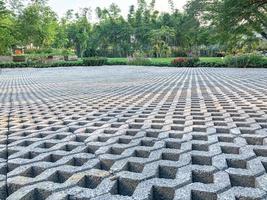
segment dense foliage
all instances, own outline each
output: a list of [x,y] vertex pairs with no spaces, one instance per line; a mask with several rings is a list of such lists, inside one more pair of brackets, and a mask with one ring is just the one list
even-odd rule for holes
[[106,64],[107,63],[107,59],[106,58],[98,57],[92,57],[90,58],[84,58],[83,61],[83,65],[86,66],[101,66]]
[[[256,67],[259,68],[267,68],[267,59],[261,56],[252,54],[244,54],[246,55],[235,56],[231,56],[227,57],[223,60],[219,58],[200,58],[202,59],[192,58],[189,63],[187,62],[188,58],[152,58],[143,60],[143,59],[134,60],[130,60],[123,58],[98,58],[94,57],[90,58],[84,58],[83,60],[73,61],[63,61],[51,63],[43,63],[32,61],[22,62],[18,63],[14,62],[6,63],[0,63],[0,68],[19,68],[32,67],[36,68],[57,67],[83,66],[90,66],[113,65],[126,65],[147,66],[170,67],[225,67],[248,68]],[[176,64],[179,62],[181,64]]]
[[266,67],[267,63],[263,56],[255,54],[242,54],[244,55],[227,56],[225,59],[225,64],[230,67],[245,67],[243,68],[250,67]]
[[[103,56],[108,57],[122,57],[131,56],[137,51],[141,52],[148,57],[183,57],[201,53],[208,56],[224,55],[225,51],[233,53],[242,52],[252,52],[256,50],[267,50],[267,43],[266,45],[267,34],[266,1],[255,0],[190,0],[183,11],[176,10],[172,0],[166,1],[171,6],[171,13],[159,13],[155,8],[155,0],[138,0],[137,6],[130,6],[127,18],[122,17],[120,9],[117,5],[112,4],[107,8],[99,8],[92,12],[90,8],[83,8],[80,12],[76,13],[72,10],[67,11],[64,17],[60,18],[55,13],[48,5],[46,0],[37,0],[33,1],[21,0],[0,0],[0,55],[11,54],[12,47],[17,46],[21,46],[36,50],[53,49],[65,49],[74,50],[79,57]],[[90,17],[94,11],[99,19],[93,22]]]
[[171,64],[176,67],[193,67],[199,62],[199,58],[197,57],[181,57],[174,59]]

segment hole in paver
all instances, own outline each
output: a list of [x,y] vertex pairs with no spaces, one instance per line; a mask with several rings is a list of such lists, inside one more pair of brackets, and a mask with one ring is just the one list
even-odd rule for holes
[[193,121],[193,125],[205,125],[206,124],[205,121]]
[[151,127],[151,129],[162,129],[163,127],[163,125],[156,124],[152,124]]
[[152,120],[152,123],[165,123],[165,121],[163,120]]
[[116,130],[104,130],[103,133],[106,134],[114,134],[118,131]]
[[230,159],[226,159],[227,164],[229,168],[237,168],[246,169],[247,167],[247,162],[246,160]]
[[40,133],[36,135],[35,138],[43,138],[47,136],[46,134]]
[[193,120],[200,120],[204,121],[205,119],[205,117],[193,116]]
[[109,171],[112,166],[114,163],[114,161],[112,160],[100,160],[100,161],[94,168],[106,171]]
[[232,187],[237,186],[244,187],[248,187],[255,188],[255,186],[256,178],[254,176],[250,176],[235,174],[229,174],[231,185]]
[[129,129],[141,129],[143,125],[144,124],[130,124],[128,125]]
[[59,140],[63,139],[67,137],[67,135],[59,134],[56,135],[52,138],[58,140]]
[[100,136],[98,138],[97,136],[97,141],[100,142],[106,142],[112,137],[108,137]]
[[7,165],[6,165],[0,168],[0,174],[5,175],[9,172]]
[[172,149],[180,149],[181,147],[181,143],[169,141],[166,141],[165,144],[165,148]]
[[80,128],[81,127],[69,127],[68,130],[68,132],[74,133],[74,132]]
[[85,133],[92,133],[96,130],[94,129],[86,128],[85,131]]
[[100,147],[89,145],[91,146],[87,146],[82,152],[84,153],[95,154],[95,153],[99,148]]
[[248,145],[263,145],[264,142],[264,138],[262,137],[244,137]]
[[246,120],[247,119],[239,118],[232,118],[234,122],[245,122]]
[[216,128],[216,133],[226,133],[224,134],[228,133],[226,134],[230,133],[230,129],[224,128]]
[[131,141],[131,139],[123,138],[119,138],[118,141],[119,144],[129,144]]
[[56,162],[62,158],[62,156],[54,154],[51,154],[49,155],[43,159],[43,161],[55,163]]
[[18,151],[10,149],[6,150],[5,148],[4,150],[0,151],[0,158],[5,159],[6,159],[13,154],[17,153]]
[[193,155],[191,156],[192,160],[192,164],[199,165],[212,165],[212,158],[207,156]]
[[111,120],[113,119],[111,118],[107,118],[109,117],[105,118],[102,118],[101,121],[106,122],[110,121]]
[[184,125],[185,123],[185,121],[183,120],[173,120],[173,124],[179,124]]
[[67,164],[73,166],[81,166],[89,160],[85,158],[80,158],[74,157],[65,164]]
[[263,157],[267,157],[267,149],[253,149],[253,150],[256,155],[256,156],[261,157],[259,156]]
[[51,127],[50,130],[52,131],[56,131],[62,128],[63,127]]
[[154,146],[155,142],[150,140],[141,140],[140,146],[141,145],[142,146],[146,146],[150,147]]
[[234,138],[232,137],[222,136],[218,136],[218,141],[220,142],[233,143],[234,142]]
[[123,125],[122,123],[118,123],[118,124],[113,123],[113,125],[112,123],[110,127],[113,128],[118,128]]
[[224,118],[216,117],[212,117],[212,120],[215,121],[225,121],[225,119]]
[[152,188],[152,192],[153,200],[173,200],[174,198],[175,192],[174,188],[164,187],[153,186]]
[[208,130],[206,128],[202,127],[193,127],[193,132],[205,132]]
[[161,157],[163,161],[164,160],[177,161],[178,161],[180,156],[179,154],[175,153],[162,153]]
[[193,136],[192,134],[192,139],[194,140],[198,140],[207,141],[208,140],[208,136],[206,135],[198,135],[194,134]]
[[69,152],[75,149],[76,148],[78,147],[74,145],[70,145],[69,144],[65,145],[59,149],[61,150]]
[[191,199],[194,200],[217,200],[217,194],[215,193],[203,191],[197,190],[192,190],[191,193]]
[[125,118],[121,118],[117,119],[117,122],[125,122],[129,119]]
[[147,131],[146,133],[146,137],[158,138],[158,137],[160,133],[161,132]]
[[145,120],[143,119],[135,119],[134,122],[139,123],[144,123]]
[[201,151],[209,151],[209,144],[192,144],[192,150]]
[[86,175],[76,184],[80,187],[92,189],[94,189],[101,183],[102,179],[101,177],[93,176]]
[[132,196],[138,184],[138,181],[129,179],[122,178],[118,178],[115,183],[111,190],[111,194],[114,195],[131,196]]
[[265,170],[266,173],[267,171],[267,162],[262,161],[262,164]]
[[126,133],[126,135],[133,136],[135,136],[138,132],[139,131],[127,130]]
[[21,158],[28,159],[32,159],[38,156],[39,154],[40,153],[32,152],[28,152],[19,157]]
[[182,139],[184,135],[183,133],[169,133],[169,138]]
[[192,171],[192,181],[193,183],[198,182],[206,184],[209,184],[214,182],[213,175],[213,173],[211,172],[200,171],[199,169],[199,171],[195,170],[196,171]]
[[23,200],[34,200],[32,199],[44,200],[48,198],[49,195],[50,197],[51,193],[51,192],[44,190],[40,189],[36,189],[36,188],[32,190],[26,194],[23,198]]
[[184,127],[182,126],[171,126],[171,130],[176,131],[184,131]]
[[41,173],[45,170],[39,167],[33,166],[29,168],[28,169],[19,175],[32,178],[34,178],[41,174]]
[[57,171],[51,175],[48,179],[48,181],[51,181],[55,183],[63,183],[72,175],[65,172],[59,171]]
[[227,123],[221,122],[214,122],[214,126],[227,126]]
[[51,148],[57,144],[46,142],[45,142],[40,145],[36,147],[41,148],[47,149]]
[[239,127],[246,127],[244,128],[248,127],[246,128],[250,127],[250,124],[242,123],[236,123],[236,126]]
[[121,155],[124,150],[125,149],[112,147],[111,148],[110,147],[106,153],[116,155]]
[[26,137],[32,134],[31,132],[23,132],[21,135],[21,136]]
[[158,178],[170,179],[174,179],[176,178],[176,174],[178,169],[176,167],[164,166],[159,166],[158,169]]
[[134,157],[147,158],[150,156],[150,152],[149,151],[139,150],[135,150],[133,155]]
[[18,144],[17,145],[17,146],[21,146],[26,147],[34,143],[33,141],[24,141]]
[[76,135],[76,136],[74,140],[74,141],[79,142],[84,142],[88,137],[89,136]]
[[127,162],[124,168],[125,171],[128,171],[136,173],[142,173],[142,172],[144,168],[144,164],[140,163],[132,162]]
[[163,115],[158,115],[154,117],[157,119],[164,119],[166,117]]
[[239,147],[229,146],[221,146],[221,149],[222,153],[227,154],[239,154],[239,150],[240,148]]

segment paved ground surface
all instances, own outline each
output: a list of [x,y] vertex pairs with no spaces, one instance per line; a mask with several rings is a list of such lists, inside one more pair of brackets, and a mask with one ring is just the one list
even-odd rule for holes
[[87,199],[99,200],[106,199],[125,199],[170,200],[174,199],[227,200],[267,199],[267,70],[259,69],[192,69],[129,67],[115,67],[3,70],[0,77],[0,199],[47,199],[58,200]]

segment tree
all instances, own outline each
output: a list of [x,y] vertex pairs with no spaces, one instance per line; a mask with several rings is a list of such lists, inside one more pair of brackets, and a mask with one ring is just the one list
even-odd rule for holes
[[92,28],[90,23],[89,20],[91,14],[91,10],[88,8],[83,8],[81,12],[79,13],[75,13],[75,17],[73,20],[72,16],[73,17],[72,11],[70,11],[66,14],[68,14],[67,18],[68,18],[66,31],[69,39],[69,45],[74,47],[76,50],[77,55],[80,57],[84,57],[85,52],[88,47],[88,41],[90,37]]
[[14,20],[12,16],[12,13],[8,10],[7,9],[3,1],[0,1],[0,55],[6,54],[10,54],[12,45],[14,45],[16,41],[15,40],[15,32],[13,31],[14,27]]
[[127,56],[131,50],[131,43],[130,38],[132,30],[128,22],[121,16],[119,7],[115,4],[111,4],[109,8],[105,9],[97,8],[96,11],[99,18],[99,22],[95,25],[93,29],[93,33],[92,37],[90,41],[90,47],[94,47],[94,49],[98,49],[98,51],[102,52],[102,55],[109,56]]
[[20,33],[20,37],[22,44],[27,45],[33,44],[36,47],[50,47],[53,43],[55,39],[57,27],[57,20],[55,12],[51,10],[51,8],[42,2],[41,3],[37,2],[35,2],[24,9],[21,14],[19,14],[17,21],[18,26],[17,27],[17,32]]
[[187,5],[187,11],[191,16],[195,16],[201,21],[203,26],[213,27],[216,31],[217,37],[221,43],[227,44],[230,49],[234,48],[242,39],[244,41],[249,40],[254,37],[254,40],[258,34],[262,36],[262,38],[267,39],[267,4],[266,0],[234,0],[236,1],[228,0],[191,0]]
[[152,45],[153,53],[155,53],[156,57],[169,56],[171,51],[170,46],[169,46],[171,42],[175,36],[175,31],[174,29],[167,26],[164,26],[159,29],[152,30],[149,34],[151,43]]

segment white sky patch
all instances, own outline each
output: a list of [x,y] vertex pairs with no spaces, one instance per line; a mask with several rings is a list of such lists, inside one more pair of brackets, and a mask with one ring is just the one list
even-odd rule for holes
[[[120,7],[123,16],[126,17],[128,12],[131,5],[137,5],[137,0],[49,0],[49,4],[53,9],[59,16],[60,17],[64,16],[67,10],[72,9],[76,11],[77,11],[82,8],[86,7],[90,7],[92,9],[93,13],[93,18],[95,18],[95,8],[98,7],[104,8],[105,7],[109,7],[110,4],[115,3]],[[168,0],[156,0],[156,9],[162,12],[166,12],[170,11],[170,6],[169,8]],[[188,0],[174,0],[175,6],[176,8],[181,10]],[[149,0],[147,1],[150,2]]]

